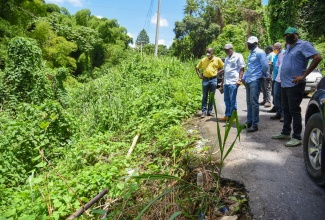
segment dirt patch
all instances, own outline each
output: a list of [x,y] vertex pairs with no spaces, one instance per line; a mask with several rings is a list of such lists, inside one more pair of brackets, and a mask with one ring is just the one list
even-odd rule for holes
[[[218,164],[220,158],[219,151],[217,131],[216,117],[211,117],[201,118],[199,113],[184,125],[188,131],[197,131],[200,138],[197,142],[197,156],[199,159],[190,165],[190,176],[186,177],[188,182],[195,184],[199,173],[203,175],[204,182],[203,189],[205,193],[210,194],[209,197],[217,198],[214,203],[210,203],[205,216],[202,216],[198,219],[221,219],[226,216],[232,216],[232,219],[253,219],[249,205],[249,200],[248,193],[243,183],[229,179],[221,178],[219,190],[216,188],[218,179],[217,177],[219,173]],[[219,123],[221,136],[223,137],[224,133],[224,128],[225,123]],[[230,133],[230,141],[234,138],[235,133]]]

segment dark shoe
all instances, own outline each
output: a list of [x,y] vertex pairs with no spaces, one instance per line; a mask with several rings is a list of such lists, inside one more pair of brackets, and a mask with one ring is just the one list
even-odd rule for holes
[[281,117],[281,115],[273,115],[275,116],[271,116],[270,119],[273,120],[279,120]]
[[209,111],[207,115],[210,116],[214,116],[214,113],[211,111]]
[[279,121],[282,122],[284,122],[284,118],[282,116]]
[[250,126],[252,127],[248,128],[247,132],[254,132],[258,131],[258,126]]
[[242,125],[246,128],[250,128],[252,125],[252,123],[246,123]]
[[260,102],[259,105],[264,105],[266,103],[264,102]]
[[266,112],[270,113],[275,113],[276,111],[275,107],[274,107]]
[[207,114],[206,112],[202,112],[201,116],[199,117],[204,118],[205,118]]

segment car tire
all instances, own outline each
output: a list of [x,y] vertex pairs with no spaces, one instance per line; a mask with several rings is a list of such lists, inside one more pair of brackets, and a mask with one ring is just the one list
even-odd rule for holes
[[303,143],[303,153],[305,165],[307,171],[309,175],[318,185],[325,186],[325,178],[321,172],[321,166],[320,161],[321,155],[320,155],[322,147],[323,141],[323,133],[324,125],[323,118],[321,113],[316,113],[311,116],[308,121],[305,128]]

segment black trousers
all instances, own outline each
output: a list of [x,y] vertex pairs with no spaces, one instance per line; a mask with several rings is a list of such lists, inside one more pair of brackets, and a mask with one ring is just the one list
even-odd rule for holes
[[[282,132],[282,134],[289,135],[291,134],[291,130],[293,130],[292,138],[296,139],[301,140],[302,126],[302,122],[301,109],[300,105],[302,101],[306,83],[304,82],[296,85],[292,87],[284,87],[283,86],[281,96],[282,94],[282,100],[284,111],[284,122]],[[292,123],[292,127],[291,129],[291,125]]]

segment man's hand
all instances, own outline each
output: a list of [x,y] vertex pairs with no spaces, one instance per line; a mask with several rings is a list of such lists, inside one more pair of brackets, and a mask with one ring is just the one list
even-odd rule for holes
[[300,83],[299,82],[304,80],[304,77],[302,76],[294,76],[291,78],[293,78],[292,82],[296,84]]
[[241,79],[241,83],[245,86],[246,86],[246,83],[244,79]]
[[200,71],[197,67],[196,69],[196,72],[199,78],[201,79],[205,78],[203,76],[203,73],[202,75]]

